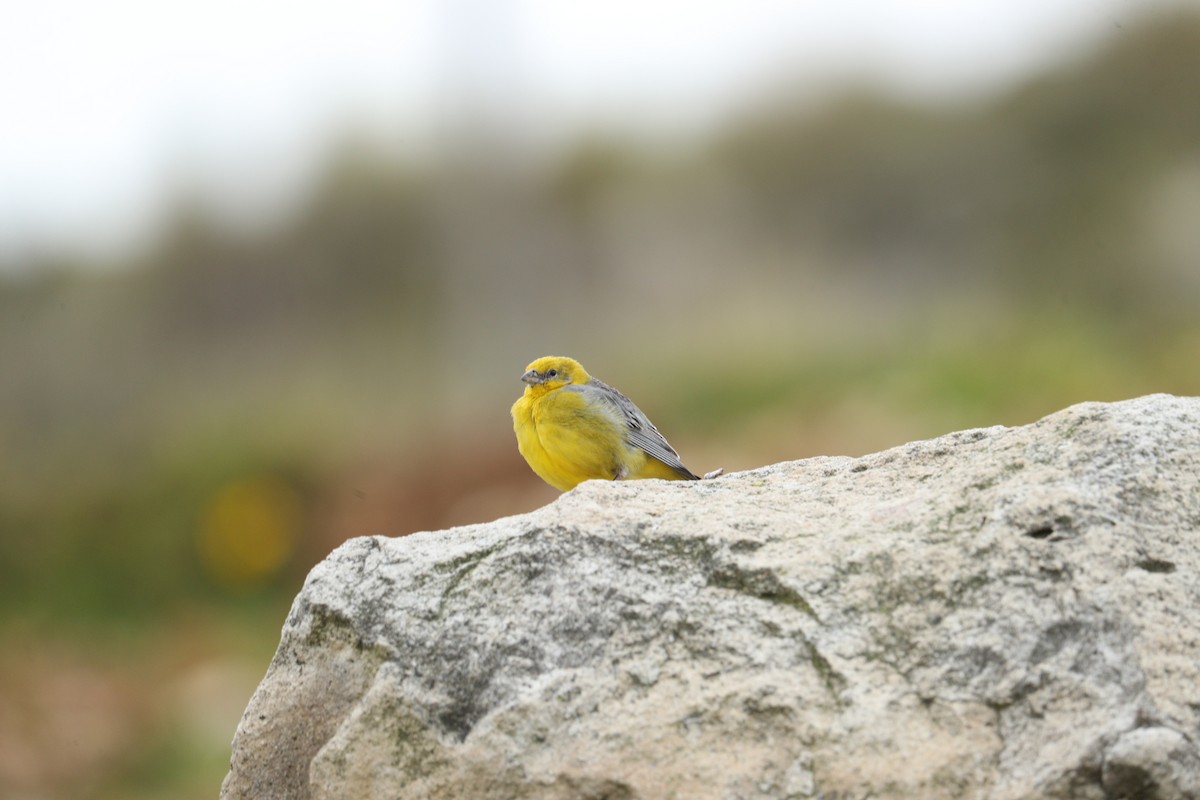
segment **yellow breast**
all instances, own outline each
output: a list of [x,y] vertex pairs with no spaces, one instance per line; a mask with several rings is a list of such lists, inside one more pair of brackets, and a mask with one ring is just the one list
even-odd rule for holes
[[555,488],[566,491],[589,479],[612,479],[629,472],[628,463],[632,455],[626,442],[624,424],[612,413],[594,405],[590,405],[580,393],[559,389],[544,393],[525,392],[511,408],[519,450],[535,473]]

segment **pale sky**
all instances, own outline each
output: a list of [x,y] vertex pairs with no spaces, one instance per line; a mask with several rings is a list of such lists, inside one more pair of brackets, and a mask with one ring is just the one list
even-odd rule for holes
[[321,4],[279,0],[42,0],[7,4],[0,16],[0,265],[53,250],[118,254],[150,233],[181,183],[240,214],[298,197],[333,140],[356,126],[373,130],[416,158],[434,151],[448,115],[480,107],[538,146],[552,146],[589,127],[664,137],[694,135],[721,118],[722,113],[770,85],[799,85],[819,94],[838,82],[859,77],[922,96],[959,95],[1002,86],[1041,66],[1068,59],[1167,0],[862,0],[850,3],[768,0],[713,2],[674,0],[341,0]]

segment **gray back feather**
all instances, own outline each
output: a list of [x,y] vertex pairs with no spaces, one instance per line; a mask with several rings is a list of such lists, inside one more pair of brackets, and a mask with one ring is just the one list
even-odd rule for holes
[[580,385],[567,385],[567,390],[579,392],[591,400],[609,407],[626,423],[627,428],[626,437],[629,444],[641,450],[683,476],[693,479],[698,478],[683,465],[677,453],[643,412],[631,400],[618,390],[593,377],[589,383]]

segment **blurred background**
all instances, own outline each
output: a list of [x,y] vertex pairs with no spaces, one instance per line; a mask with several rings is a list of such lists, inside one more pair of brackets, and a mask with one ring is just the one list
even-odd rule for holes
[[722,4],[463,0],[322,4],[49,0],[5,10],[0,55],[0,700],[0,794],[3,798],[215,798],[238,717],[271,658],[287,608],[309,568],[347,537],[437,529],[532,510],[556,497],[519,459],[508,413],[526,363],[543,354],[569,354],[637,400],[697,473],[821,455],[856,455],[967,427],[1023,424],[1078,401],[1200,391],[1200,3],[1142,0],[808,3],[749,0]]

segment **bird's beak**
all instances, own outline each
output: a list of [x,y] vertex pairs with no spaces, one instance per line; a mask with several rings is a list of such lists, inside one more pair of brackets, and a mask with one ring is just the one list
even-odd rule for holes
[[532,385],[544,383],[544,376],[536,370],[530,369],[521,376],[521,380],[527,384]]

